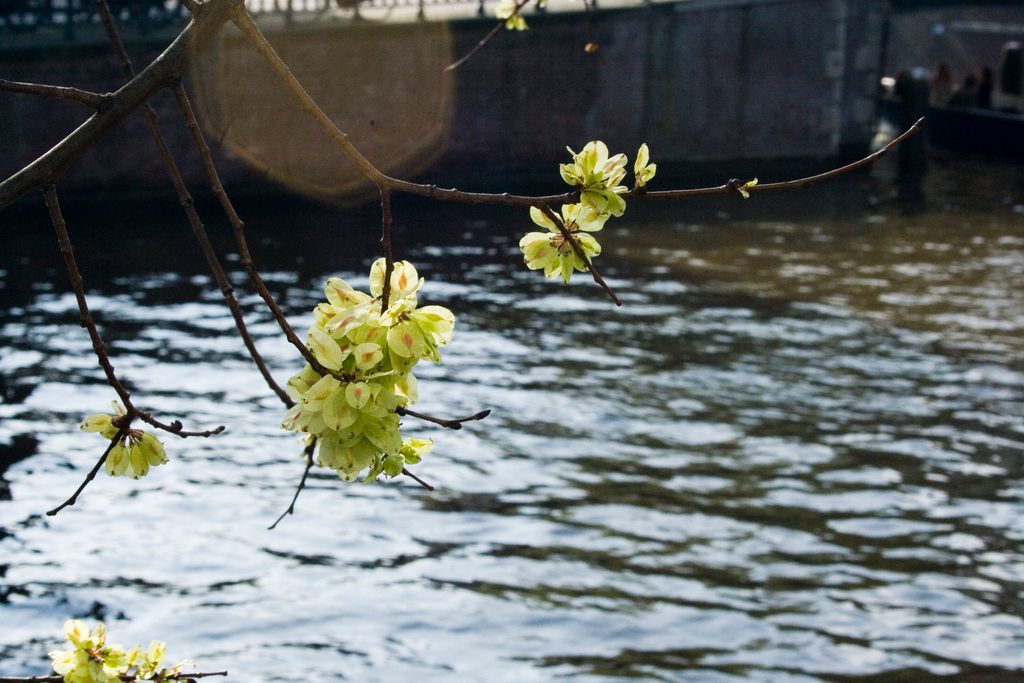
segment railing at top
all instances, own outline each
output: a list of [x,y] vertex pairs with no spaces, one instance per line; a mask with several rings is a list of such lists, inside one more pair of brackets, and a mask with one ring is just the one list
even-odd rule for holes
[[[0,5],[0,28],[12,31],[31,31],[47,27],[59,27],[71,35],[76,25],[99,24],[95,0],[1,0]],[[188,11],[182,0],[108,0],[109,7],[116,18],[125,23],[146,28],[154,28],[170,24],[179,24],[187,20]]]
[[338,9],[343,10],[351,10],[370,7],[384,9],[400,7],[417,7],[424,4],[428,6],[446,5],[477,6],[483,4],[477,0],[297,0],[246,0],[246,5],[253,14],[318,13],[323,13]]
[[[364,11],[415,10],[417,18],[424,19],[426,7],[463,7],[484,15],[485,0],[246,0],[247,7],[254,15],[280,15],[286,23],[332,15],[346,14],[357,17]],[[62,29],[69,39],[75,36],[77,26],[100,24],[94,0],[0,0],[0,32],[28,32],[44,29]],[[121,22],[144,32],[163,27],[180,25],[188,20],[189,14],[183,0],[107,0],[114,14]]]
[[425,18],[425,8],[441,6],[448,7],[462,6],[475,9],[477,14],[483,15],[485,11],[485,0],[246,0],[246,4],[252,14],[274,14],[283,15],[288,22],[297,15],[320,16],[339,10],[348,10],[354,16],[360,16],[360,12],[376,10],[417,9],[416,16],[420,19]]

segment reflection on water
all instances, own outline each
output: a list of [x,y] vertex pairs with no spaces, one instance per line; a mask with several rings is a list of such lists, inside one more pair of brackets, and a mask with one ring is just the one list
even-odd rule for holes
[[[12,499],[0,504],[0,669],[11,676],[42,672],[64,617],[104,617],[121,642],[161,637],[208,669],[229,668],[233,680],[478,681],[622,680],[707,681],[1013,681],[1024,672],[1024,211],[1020,169],[960,165],[937,168],[926,187],[927,208],[907,215],[878,188],[847,182],[795,196],[668,207],[640,206],[606,232],[604,270],[626,305],[617,311],[585,277],[562,288],[520,268],[516,243],[527,222],[508,211],[399,207],[400,250],[428,277],[423,299],[453,307],[460,321],[443,365],[422,372],[423,410],[447,415],[494,409],[486,423],[446,434],[410,423],[409,430],[436,438],[439,447],[418,470],[439,488],[431,495],[404,481],[378,486],[345,486],[332,475],[317,474],[291,517],[274,533],[264,528],[286,506],[301,469],[295,437],[278,429],[281,410],[246,358],[219,295],[167,207],[69,210],[90,288],[119,371],[131,381],[141,405],[198,426],[230,425],[219,439],[169,442],[172,463],[139,483],[99,478],[76,507],[51,520],[40,514],[71,491],[98,453],[96,439],[75,433],[75,422],[113,398],[92,361],[41,212],[4,217],[8,246],[0,260],[5,294],[0,316],[3,438],[37,452],[6,471]],[[374,256],[373,213],[249,206],[258,258],[287,311],[300,325],[330,273],[358,279]],[[243,300],[261,348],[281,379],[293,372],[296,360],[252,295]]]

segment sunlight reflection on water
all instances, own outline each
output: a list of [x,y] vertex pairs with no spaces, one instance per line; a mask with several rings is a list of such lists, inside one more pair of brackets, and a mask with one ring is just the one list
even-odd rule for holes
[[[21,228],[0,263],[6,298],[0,314],[2,390],[0,436],[35,435],[39,452],[6,471],[13,499],[0,503],[0,669],[11,675],[42,673],[64,617],[101,613],[120,642],[161,638],[208,670],[230,669],[233,680],[488,681],[610,680],[791,681],[892,679],[1016,680],[1024,666],[1024,364],[1024,216],[989,196],[973,170],[974,194],[955,194],[939,168],[934,211],[904,215],[891,203],[845,214],[828,210],[827,194],[805,194],[796,202],[819,205],[767,223],[745,204],[727,221],[713,202],[680,222],[670,209],[634,209],[621,230],[605,230],[605,272],[627,305],[616,311],[584,276],[565,289],[517,266],[521,216],[418,208],[398,215],[402,249],[428,279],[421,300],[450,305],[460,320],[444,365],[421,372],[422,411],[455,415],[493,408],[487,422],[447,434],[413,423],[408,431],[436,439],[438,448],[417,470],[439,488],[431,495],[405,481],[354,487],[317,472],[293,516],[272,533],[265,528],[287,504],[301,470],[298,444],[278,427],[282,410],[247,361],[213,285],[159,224],[129,228],[96,214],[79,218],[78,242],[93,302],[120,370],[144,407],[198,426],[229,425],[217,440],[166,441],[172,462],[141,482],[98,479],[76,507],[51,520],[40,513],[72,490],[97,453],[97,442],[75,431],[76,421],[110,401],[49,243]],[[317,230],[323,209],[279,207],[305,217],[276,235],[274,214],[252,213],[258,256],[292,320],[301,328],[328,274],[360,279],[374,252],[373,236],[326,236]],[[278,377],[285,380],[298,364],[238,272],[232,274],[258,343]],[[462,222],[473,245],[422,228]]]

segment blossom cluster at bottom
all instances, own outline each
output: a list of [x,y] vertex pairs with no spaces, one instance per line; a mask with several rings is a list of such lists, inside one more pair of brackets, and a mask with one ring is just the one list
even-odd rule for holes
[[65,636],[72,647],[67,650],[56,650],[49,653],[54,672],[63,677],[65,683],[120,683],[124,680],[160,680],[179,677],[183,668],[191,662],[185,661],[165,668],[162,664],[166,654],[166,644],[160,641],[153,641],[145,648],[138,644],[130,650],[107,642],[105,625],[99,624],[90,630],[84,622],[77,620],[69,620],[64,625]]

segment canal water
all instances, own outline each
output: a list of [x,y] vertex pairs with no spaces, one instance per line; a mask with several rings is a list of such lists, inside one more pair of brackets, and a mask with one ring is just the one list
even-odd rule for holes
[[[886,169],[792,195],[632,207],[603,231],[601,266],[625,305],[619,310],[583,275],[564,287],[522,267],[517,241],[532,226],[522,210],[397,205],[397,251],[428,278],[420,301],[449,305],[459,320],[443,364],[421,371],[421,410],[452,417],[491,408],[490,418],[456,433],[406,420],[407,432],[435,439],[437,448],[415,471],[437,487],[429,493],[407,479],[372,485],[350,485],[316,471],[292,515],[272,532],[266,528],[287,505],[301,473],[300,445],[278,427],[283,410],[253,368],[173,203],[68,205],[66,210],[94,307],[118,369],[143,407],[195,427],[228,426],[217,439],[165,439],[171,462],[139,482],[99,476],[75,506],[50,519],[42,513],[69,495],[101,452],[99,438],[75,429],[82,416],[106,408],[112,398],[93,359],[42,207],[3,215],[0,438],[8,461],[0,509],[0,675],[42,674],[66,618],[105,619],[114,641],[168,640],[172,657],[194,657],[200,670],[228,669],[237,681],[796,681],[1020,681],[1024,665],[1024,168],[939,159],[920,192],[897,186]],[[375,211],[252,199],[242,203],[257,260],[292,321],[301,328],[331,274],[362,283],[376,252]],[[235,258],[228,263],[259,345],[282,382],[300,365],[250,290]],[[222,220],[206,211],[222,254],[231,246]]]

